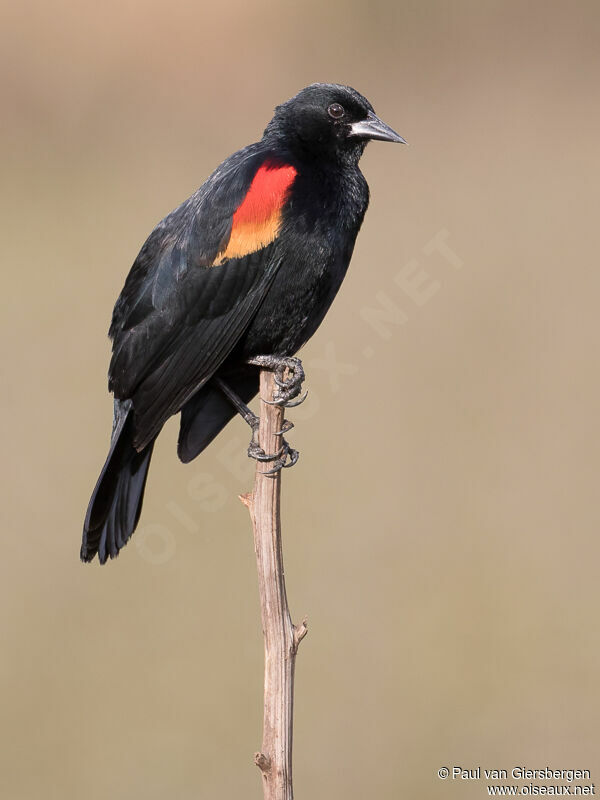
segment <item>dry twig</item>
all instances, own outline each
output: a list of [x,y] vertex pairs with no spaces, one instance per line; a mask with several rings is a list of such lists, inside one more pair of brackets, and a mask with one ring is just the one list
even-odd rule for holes
[[[265,653],[263,740],[261,751],[255,755],[255,762],[262,772],[265,800],[292,800],[292,748],[294,679],[295,659],[299,643],[307,632],[306,618],[297,627],[292,623],[287,602],[282,555],[280,512],[281,470],[272,476],[263,474],[269,467],[257,461],[254,491],[240,498],[248,508],[252,519],[257,566]],[[261,402],[259,443],[266,453],[275,453],[281,448],[281,436],[277,432],[283,428],[284,411],[281,407]],[[276,388],[273,373],[262,369],[260,380],[260,397],[272,400]]]

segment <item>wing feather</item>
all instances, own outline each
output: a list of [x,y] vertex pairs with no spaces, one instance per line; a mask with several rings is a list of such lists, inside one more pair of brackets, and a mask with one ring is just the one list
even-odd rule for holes
[[262,278],[234,309],[224,315],[203,319],[191,326],[186,326],[172,341],[167,354],[139,386],[132,396],[135,418],[134,446],[140,451],[157,434],[167,418],[178,412],[182,407],[210,378],[233,349],[259,307],[264,296],[280,265],[273,258]]
[[[115,307],[110,333],[114,345],[109,374],[109,387],[118,399],[132,399],[134,412],[134,446],[140,450],[156,435],[168,417],[175,413],[211,376],[234,348],[258,309],[280,265],[274,214],[281,210],[296,171],[285,165],[285,174],[266,175],[264,170],[277,172],[278,168],[257,145],[251,145],[224,162],[197,192],[161,222],[147,240],[134,264]],[[252,229],[253,221],[249,210],[255,209],[257,236],[245,235],[247,251],[239,248],[240,236],[234,237],[235,245],[227,252],[233,229],[242,224]],[[265,188],[262,208],[256,191],[261,186]],[[271,235],[264,237],[265,219],[270,226]]]

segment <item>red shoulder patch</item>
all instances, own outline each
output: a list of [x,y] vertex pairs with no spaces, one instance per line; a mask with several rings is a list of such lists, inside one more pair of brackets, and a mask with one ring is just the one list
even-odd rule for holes
[[233,215],[231,234],[226,249],[219,254],[217,263],[230,258],[239,258],[261,249],[275,239],[281,226],[282,210],[288,193],[297,173],[295,167],[266,162],[258,170],[244,199]]

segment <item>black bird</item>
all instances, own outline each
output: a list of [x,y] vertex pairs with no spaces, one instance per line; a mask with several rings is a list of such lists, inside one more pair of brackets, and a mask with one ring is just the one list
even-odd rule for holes
[[[299,360],[291,358],[318,328],[345,276],[369,199],[368,185],[357,165],[368,140],[405,141],[376,116],[370,103],[353,88],[332,84],[312,84],[278,107],[261,140],[242,149],[226,159],[194,194],[158,224],[140,250],[115,306],[109,333],[113,345],[108,388],[114,395],[114,419],[110,450],[87,509],[80,559],[90,562],[97,553],[101,563],[117,555],[133,533],[139,519],[149,464],[155,440],[167,418],[181,411],[178,455],[184,463],[196,457],[240,410],[252,425],[251,413],[244,406],[257,394],[260,366],[275,369],[280,389],[278,401],[287,405],[299,392],[303,375]],[[264,460],[274,460],[252,444],[248,454]],[[286,455],[294,462],[298,455],[288,447],[274,468],[283,466]],[[284,368],[291,369],[291,379],[284,379]]]

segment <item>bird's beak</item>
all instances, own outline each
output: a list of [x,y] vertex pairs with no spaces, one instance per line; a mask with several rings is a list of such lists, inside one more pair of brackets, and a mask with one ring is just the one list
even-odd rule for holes
[[348,136],[366,139],[371,139],[408,144],[404,139],[372,112],[369,112],[366,119],[351,124]]

